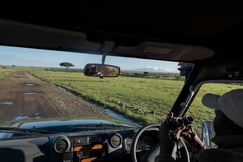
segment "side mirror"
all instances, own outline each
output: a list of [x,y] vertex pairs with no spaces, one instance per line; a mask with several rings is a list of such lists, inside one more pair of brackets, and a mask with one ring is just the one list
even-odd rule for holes
[[85,66],[83,71],[85,76],[93,76],[102,78],[105,77],[115,77],[119,76],[120,72],[120,67],[111,65],[101,64],[89,64],[85,65]]
[[213,126],[213,122],[211,121],[203,121],[202,123],[202,127],[201,138],[203,142],[208,146],[206,147],[212,148],[216,148],[216,144],[211,141],[211,140],[215,135],[214,127]]

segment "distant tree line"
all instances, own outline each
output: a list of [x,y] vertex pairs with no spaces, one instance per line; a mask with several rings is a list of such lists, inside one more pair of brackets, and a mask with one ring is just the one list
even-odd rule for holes
[[120,75],[122,76],[133,77],[149,78],[160,79],[180,80],[184,80],[185,78],[186,77],[182,76],[178,73],[168,73],[164,72],[166,73],[160,72],[161,73],[153,72],[136,72],[122,71]]

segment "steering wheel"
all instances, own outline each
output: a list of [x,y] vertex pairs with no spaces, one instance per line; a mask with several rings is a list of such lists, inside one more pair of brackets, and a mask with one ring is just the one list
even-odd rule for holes
[[[159,143],[155,145],[142,156],[143,157],[138,158],[137,155],[137,150],[139,141],[144,132],[153,131],[155,131],[154,130],[159,132],[160,123],[156,123],[154,124],[150,124],[146,126],[141,128],[136,134],[132,142],[131,147],[131,153],[132,161],[135,162],[154,162],[156,157],[159,156],[160,148],[160,147]],[[177,149],[174,149],[172,156],[180,160],[178,161],[185,162],[190,162],[190,158],[188,149],[183,139],[181,137],[177,145]],[[140,161],[138,160],[139,158],[140,160]],[[180,155],[179,157],[177,156]]]

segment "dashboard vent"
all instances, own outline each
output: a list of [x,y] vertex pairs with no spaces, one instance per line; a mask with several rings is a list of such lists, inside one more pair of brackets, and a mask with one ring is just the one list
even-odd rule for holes
[[67,152],[70,148],[70,140],[66,137],[60,137],[55,141],[54,146],[54,150],[58,153],[62,153]]
[[113,148],[119,147],[120,146],[122,142],[122,138],[121,135],[117,134],[113,135],[110,139],[110,143]]

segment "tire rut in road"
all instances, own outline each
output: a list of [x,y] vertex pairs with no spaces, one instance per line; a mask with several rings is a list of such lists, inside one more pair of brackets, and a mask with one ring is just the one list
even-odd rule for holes
[[46,118],[69,117],[73,118],[82,117],[94,117],[98,118],[107,117],[111,117],[101,110],[94,104],[90,103],[86,101],[80,97],[74,95],[68,91],[64,91],[57,87],[53,85],[43,81],[24,71],[19,71],[14,73],[0,81],[0,123],[4,122],[15,121],[20,119],[31,118]]

